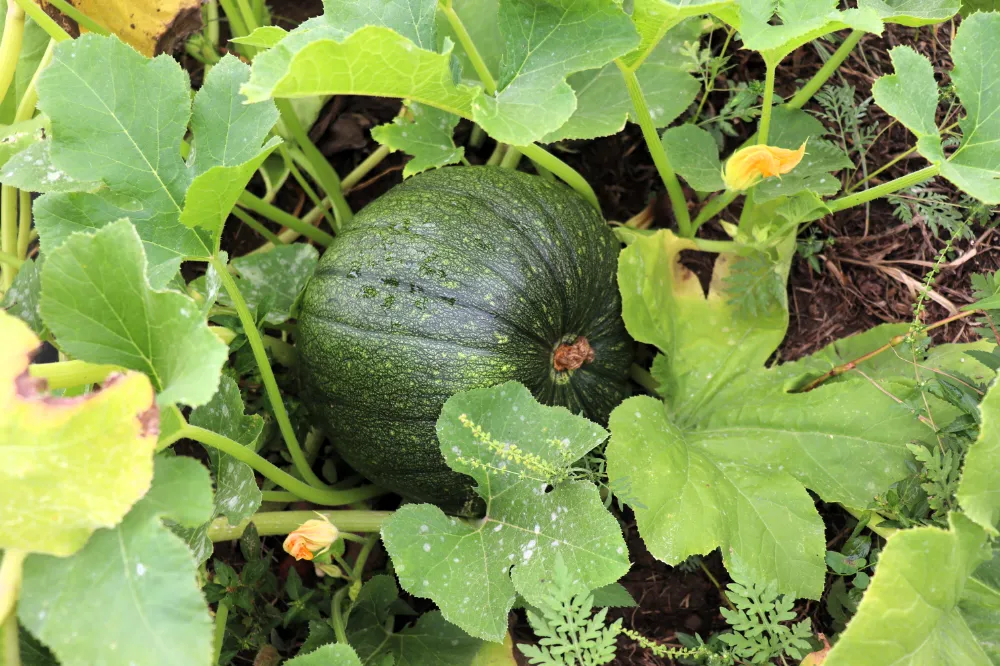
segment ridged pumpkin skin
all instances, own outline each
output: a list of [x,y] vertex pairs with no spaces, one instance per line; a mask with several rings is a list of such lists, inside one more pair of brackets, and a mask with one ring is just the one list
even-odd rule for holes
[[[455,167],[432,171],[407,180],[363,209],[326,250],[304,294],[297,329],[304,398],[345,460],[376,483],[413,500],[456,506],[470,498],[471,479],[448,469],[440,453],[434,426],[444,403],[455,392],[518,380],[542,402],[561,405],[605,424],[612,409],[627,396],[632,344],[622,322],[616,271],[619,244],[603,219],[590,205],[567,187],[501,167]],[[594,353],[592,361],[574,370],[557,371],[553,363],[555,350],[584,336]]]

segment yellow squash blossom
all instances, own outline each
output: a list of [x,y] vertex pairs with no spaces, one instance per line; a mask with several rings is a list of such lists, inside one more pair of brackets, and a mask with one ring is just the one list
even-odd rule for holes
[[761,179],[786,174],[797,166],[805,154],[805,142],[796,150],[785,149],[764,145],[750,146],[737,151],[729,158],[724,169],[723,178],[728,189],[738,191],[747,190]]
[[283,549],[297,560],[312,560],[317,555],[327,550],[339,538],[339,531],[326,517],[321,515],[322,520],[312,519],[307,521],[287,536],[283,544]]

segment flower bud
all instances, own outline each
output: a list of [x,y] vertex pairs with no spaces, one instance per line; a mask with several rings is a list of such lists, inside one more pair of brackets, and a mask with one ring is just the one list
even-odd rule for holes
[[331,563],[322,563],[314,562],[315,571],[318,577],[322,577],[327,576],[335,578],[343,577],[343,573],[339,566]]
[[326,517],[321,515],[321,519],[312,519],[307,521],[287,536],[283,544],[284,550],[298,560],[312,560],[314,556],[327,550],[340,537],[337,529]]
[[805,153],[805,142],[796,150],[792,150],[763,145],[750,146],[737,151],[730,157],[724,168],[723,177],[728,189],[738,191],[747,190],[762,179],[787,174],[800,163]]

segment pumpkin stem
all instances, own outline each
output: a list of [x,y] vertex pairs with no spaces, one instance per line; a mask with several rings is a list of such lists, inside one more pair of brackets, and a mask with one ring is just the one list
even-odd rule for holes
[[592,362],[596,356],[588,341],[585,337],[580,336],[571,344],[563,343],[557,347],[553,355],[553,366],[556,371],[562,372],[570,370],[575,370],[588,363]]

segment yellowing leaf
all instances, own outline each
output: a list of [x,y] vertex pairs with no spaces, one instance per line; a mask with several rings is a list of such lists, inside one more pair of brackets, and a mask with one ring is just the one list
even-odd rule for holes
[[[170,53],[185,38],[202,27],[201,0],[70,0],[71,4],[87,16],[100,24],[145,55],[150,56],[161,53]],[[81,32],[86,32],[82,25]]]
[[158,414],[150,381],[139,372],[111,377],[101,390],[81,398],[58,398],[43,394],[44,382],[30,378],[27,371],[31,355],[40,342],[26,325],[14,317],[0,311],[0,460],[0,548],[12,548],[66,557],[82,547],[95,529],[115,526],[150,486],[153,470],[152,458],[157,438]]

